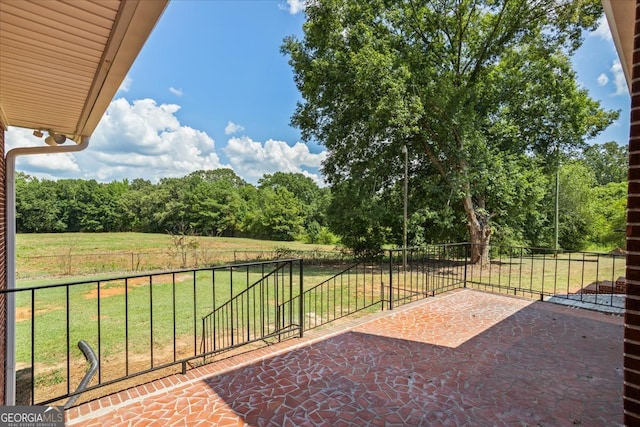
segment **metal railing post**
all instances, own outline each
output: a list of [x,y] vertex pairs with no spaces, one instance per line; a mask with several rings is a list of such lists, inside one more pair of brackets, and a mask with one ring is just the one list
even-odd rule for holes
[[304,276],[303,273],[303,259],[300,259],[299,262],[300,265],[299,270],[299,311],[299,324],[300,330],[299,337],[303,339],[304,327],[304,307],[303,288],[304,290],[303,281]]
[[464,272],[463,287],[466,288],[467,286],[467,268],[469,257],[469,246],[465,245],[465,251]]
[[381,311],[385,310],[384,304],[385,292],[384,281],[383,277],[384,271],[383,264],[384,266],[384,257],[382,256],[378,264],[380,272],[380,295]]
[[234,309],[233,286],[233,267],[229,267],[230,275],[230,342],[232,347],[235,343],[234,338]]
[[[280,332],[282,326],[280,322],[280,304],[278,284],[279,277],[277,272],[274,277],[274,293],[275,303],[274,308],[275,306],[275,331]],[[281,340],[281,336],[278,332],[278,342],[282,341]]]
[[393,310],[393,251],[389,249],[389,277],[390,281],[389,288],[389,310]]

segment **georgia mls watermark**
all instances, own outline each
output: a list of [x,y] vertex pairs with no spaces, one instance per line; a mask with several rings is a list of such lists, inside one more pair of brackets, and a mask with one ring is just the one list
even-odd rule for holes
[[65,427],[64,406],[0,406],[0,427]]

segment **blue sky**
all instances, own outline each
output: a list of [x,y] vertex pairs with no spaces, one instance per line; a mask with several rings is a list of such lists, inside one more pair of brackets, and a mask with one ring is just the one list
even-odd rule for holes
[[[170,3],[130,71],[93,136],[89,148],[84,152],[75,154],[20,157],[17,169],[36,176],[48,178],[91,178],[106,182],[124,178],[145,178],[154,182],[163,177],[183,176],[195,170],[228,167],[253,184],[264,174],[278,171],[301,172],[322,183],[319,167],[326,154],[321,145],[300,143],[300,132],[289,124],[296,102],[300,99],[287,58],[279,52],[283,38],[289,35],[301,36],[304,19],[302,0],[175,0]],[[628,141],[629,99],[621,68],[605,21],[598,30],[586,36],[584,44],[573,60],[579,81],[606,108],[621,110],[621,118],[593,142]],[[27,130],[11,128],[6,136],[8,148],[42,144]]]

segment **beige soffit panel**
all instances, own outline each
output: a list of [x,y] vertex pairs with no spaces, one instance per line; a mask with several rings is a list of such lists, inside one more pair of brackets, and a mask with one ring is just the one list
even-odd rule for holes
[[602,0],[603,7],[624,73],[629,89],[631,85],[633,62],[633,55],[634,31],[636,8],[636,2],[629,0]]
[[0,120],[4,125],[56,131],[78,141],[82,135],[91,135],[167,4],[169,0],[0,0]]

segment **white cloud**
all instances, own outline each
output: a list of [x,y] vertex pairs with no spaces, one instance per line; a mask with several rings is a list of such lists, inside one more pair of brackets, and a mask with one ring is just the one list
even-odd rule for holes
[[[214,169],[228,166],[221,163],[214,146],[214,140],[204,132],[181,124],[174,114],[181,108],[174,104],[158,104],[152,99],[136,100],[132,104],[122,97],[112,102],[93,135],[88,148],[82,152],[71,154],[60,154],[41,156],[26,156],[18,158],[17,169],[31,175],[47,178],[58,178],[67,177],[95,179],[106,182],[127,178],[144,178],[155,182],[164,177],[183,176],[198,169]],[[31,130],[13,128],[6,134],[7,147],[45,145],[42,140],[31,136]]]
[[170,87],[169,90],[171,93],[179,97],[183,95],[183,91],[181,89],[177,89],[173,87]]
[[246,129],[242,126],[238,124],[228,121],[228,123],[226,126],[224,130],[226,135],[230,135],[244,130]]
[[117,93],[122,92],[128,92],[131,86],[133,80],[127,74],[118,89]]
[[597,79],[597,82],[599,86],[604,86],[608,83],[609,79],[606,74],[603,73],[599,75]]
[[95,132],[88,150],[83,153],[82,165],[90,168],[100,180],[108,181],[126,176],[130,178],[140,177],[155,181],[163,177],[181,176],[200,169],[212,169],[223,167],[214,148],[214,140],[204,132],[180,124],[175,114],[180,107],[174,104],[158,104],[152,99],[135,100],[131,105],[125,98],[113,100]]
[[286,0],[286,5],[280,5],[280,9],[287,10],[291,15],[297,14],[304,11],[306,4],[306,0]]
[[616,89],[613,95],[615,96],[628,94],[628,88],[624,74],[622,66],[619,60],[615,60],[610,70],[613,74],[615,87]]
[[[265,174],[280,172],[303,173],[322,185],[322,179],[319,173],[310,172],[306,169],[318,169],[328,153],[324,152],[317,154],[311,153],[305,144],[298,142],[292,147],[285,142],[269,139],[263,144],[246,136],[238,138],[231,138],[224,150],[229,159],[231,165],[236,172],[249,182],[255,182]],[[301,166],[306,166],[305,170]]]
[[608,23],[604,15],[598,20],[598,27],[594,31],[590,33],[590,36],[596,36],[604,40],[608,41],[612,41],[612,37]]
[[[326,185],[318,169],[328,153],[313,154],[305,144],[299,142],[291,146],[284,142],[270,139],[263,143],[255,141],[246,136],[230,138],[224,150],[229,159],[228,164],[223,164],[215,150],[214,140],[204,132],[181,124],[175,114],[181,107],[176,104],[158,104],[154,99],[142,99],[131,102],[124,98],[113,100],[93,135],[88,148],[80,153],[30,156],[19,156],[17,163],[18,170],[40,178],[81,178],[109,182],[114,180],[142,178],[155,182],[164,177],[180,177],[200,169],[231,168],[246,181],[254,184],[266,173],[284,172],[301,173],[311,178],[320,185]],[[31,129],[10,128],[6,135],[6,147],[44,146],[43,140],[32,136]],[[243,127],[229,121],[227,128],[237,131]]]

